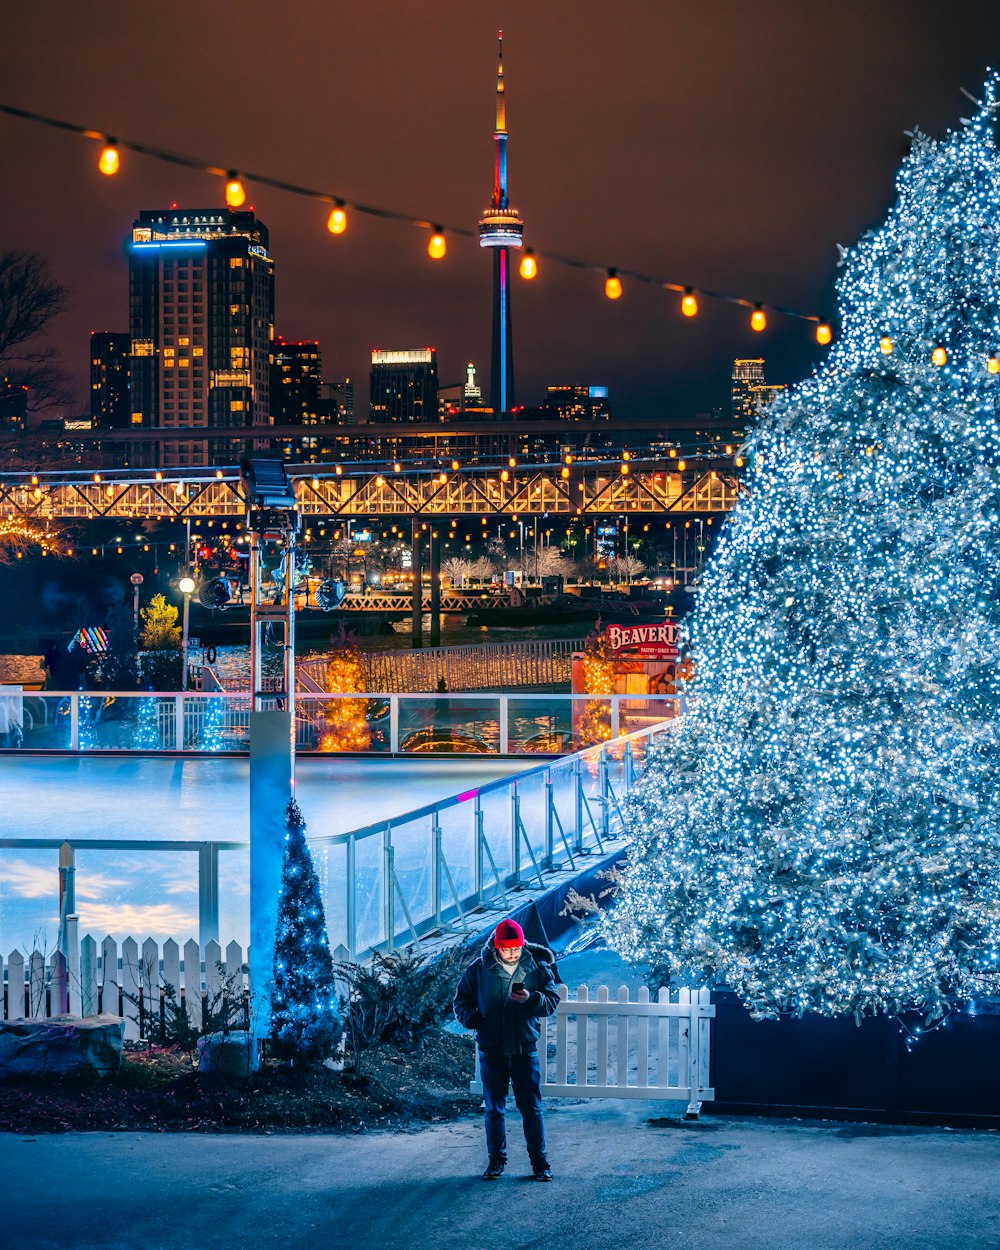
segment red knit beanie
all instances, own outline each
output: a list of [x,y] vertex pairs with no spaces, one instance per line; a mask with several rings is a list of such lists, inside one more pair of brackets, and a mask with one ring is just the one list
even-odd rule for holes
[[518,948],[524,946],[524,936],[523,929],[516,921],[509,919],[504,919],[497,925],[494,936],[494,944],[496,948],[507,949]]

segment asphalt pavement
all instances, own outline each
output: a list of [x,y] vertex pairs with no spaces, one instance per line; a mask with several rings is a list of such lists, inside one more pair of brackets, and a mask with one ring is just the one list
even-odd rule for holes
[[550,1103],[546,1118],[555,1181],[545,1185],[530,1180],[517,1114],[509,1114],[510,1167],[498,1183],[479,1180],[485,1157],[480,1121],[466,1120],[405,1133],[338,1136],[275,1136],[129,1134],[0,1135],[0,1168],[5,1196],[0,1245],[45,1250],[268,1250],[397,1250],[622,1250],[639,1246],[681,1250],[807,1247],[811,1250],[985,1250],[1000,1246],[1000,1132],[711,1117],[687,1123],[676,1105],[595,1101]]

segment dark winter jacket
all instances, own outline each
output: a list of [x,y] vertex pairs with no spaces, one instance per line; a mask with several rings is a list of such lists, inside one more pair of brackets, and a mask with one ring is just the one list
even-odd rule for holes
[[[454,1003],[455,1018],[465,1027],[476,1032],[480,1050],[511,1055],[530,1052],[536,1048],[540,1030],[540,1019],[555,1014],[559,1000],[556,988],[554,955],[547,947],[526,943],[514,978],[506,977],[500,970],[500,960],[491,935],[479,957],[464,971],[457,988]],[[511,981],[523,982],[529,997],[521,1003],[510,998]]]

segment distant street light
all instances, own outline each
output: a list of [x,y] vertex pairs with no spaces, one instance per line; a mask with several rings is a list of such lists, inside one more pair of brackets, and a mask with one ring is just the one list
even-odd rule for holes
[[190,596],[195,590],[195,581],[189,576],[185,576],[179,579],[178,586],[184,596],[182,627],[182,676],[181,687],[182,691],[187,691],[188,671],[188,644]]

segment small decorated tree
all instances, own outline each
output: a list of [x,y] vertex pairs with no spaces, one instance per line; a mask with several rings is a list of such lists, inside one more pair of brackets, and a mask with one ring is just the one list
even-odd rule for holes
[[610,739],[612,735],[612,725],[610,696],[614,694],[614,666],[607,654],[606,644],[599,626],[587,636],[582,662],[583,693],[606,697],[587,702],[576,726],[576,733],[584,745],[594,745]]
[[319,882],[305,836],[306,825],[295,799],[290,800],[286,810],[286,843],[274,947],[274,972],[271,995],[271,1037],[278,1054],[300,1064],[321,1062],[332,1054],[341,1036],[333,967]]
[[[339,698],[329,700],[324,707],[322,735],[320,739],[320,750],[333,752],[364,751],[371,745],[371,731],[367,718],[368,702],[367,698]],[[365,692],[365,681],[360,654],[355,641],[342,631],[336,640],[326,667],[325,687],[331,694],[349,695]]]

